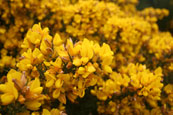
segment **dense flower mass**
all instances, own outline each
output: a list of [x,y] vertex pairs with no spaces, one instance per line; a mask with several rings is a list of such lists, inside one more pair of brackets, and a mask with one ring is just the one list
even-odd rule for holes
[[112,98],[112,95],[118,95],[122,93],[126,93],[126,91],[135,92],[137,93],[137,95],[146,97],[148,99],[156,100],[160,100],[160,97],[161,89],[163,86],[162,82],[161,84],[162,77],[161,79],[162,73],[161,68],[156,69],[153,73],[146,69],[146,66],[142,65],[138,65],[130,64],[126,67],[123,67],[120,71],[120,73],[113,72],[115,73],[110,74],[110,79],[107,80],[102,82],[102,84],[98,84],[99,86],[94,88],[96,89],[91,92],[96,95],[97,95],[98,98],[102,100],[106,100],[108,97]]
[[3,45],[0,48],[0,114],[39,115],[55,115],[78,114],[118,114],[122,115],[129,114],[149,114],[153,115],[162,114],[172,114],[173,108],[173,36],[168,32],[161,32],[156,22],[170,13],[165,9],[159,9],[149,8],[139,11],[135,8],[139,0],[46,0],[0,0],[0,45]]

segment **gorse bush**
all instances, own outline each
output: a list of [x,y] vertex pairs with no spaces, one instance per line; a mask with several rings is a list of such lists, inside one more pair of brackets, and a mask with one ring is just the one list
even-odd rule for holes
[[1,46],[0,67],[0,114],[9,114],[26,115],[30,114],[35,115],[54,115],[77,114],[118,114],[122,115],[129,114],[146,114],[156,115],[173,113],[173,38],[170,32],[161,32],[156,22],[170,13],[165,9],[159,9],[149,8],[139,11],[135,8],[139,0],[60,0],[0,0],[0,42]]

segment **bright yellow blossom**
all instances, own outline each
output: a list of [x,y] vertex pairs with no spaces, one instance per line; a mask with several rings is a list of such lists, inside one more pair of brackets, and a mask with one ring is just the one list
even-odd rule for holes
[[43,89],[43,87],[40,87],[40,82],[38,78],[35,78],[35,80],[31,82],[29,86],[29,90],[26,95],[25,98],[26,98],[26,102],[24,103],[27,108],[31,110],[38,110],[41,105],[41,102],[39,101],[41,101],[45,98],[41,93]]
[[19,69],[23,71],[28,69],[32,69],[34,67],[32,66],[38,64],[42,62],[44,58],[43,59],[43,55],[39,49],[35,48],[33,52],[32,51],[31,49],[28,49],[27,52],[25,52],[23,53],[21,59],[22,57],[21,62],[20,60],[18,64],[17,62],[17,67],[19,67]]
[[21,73],[16,71],[13,69],[12,69],[8,72],[7,77],[7,82],[4,84],[0,84],[0,92],[1,92],[5,93],[1,95],[1,100],[3,104],[3,105],[7,105],[10,104],[10,103],[18,98],[18,91],[15,86],[14,81],[15,80],[20,80],[22,75]]
[[0,96],[1,97],[1,101],[3,105],[8,105],[9,104],[18,98],[18,92],[14,85],[15,84],[11,81],[7,82],[5,84],[1,84],[0,87],[0,92],[1,92],[5,93]]

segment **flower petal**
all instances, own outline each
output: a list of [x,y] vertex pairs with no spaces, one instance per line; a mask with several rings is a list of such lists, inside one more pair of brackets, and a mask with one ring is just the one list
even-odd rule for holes
[[3,105],[7,105],[11,103],[14,99],[14,96],[11,94],[6,94],[8,93],[4,94],[1,96],[1,100]]
[[37,101],[29,101],[25,103],[26,107],[31,110],[38,110],[41,105],[42,104]]

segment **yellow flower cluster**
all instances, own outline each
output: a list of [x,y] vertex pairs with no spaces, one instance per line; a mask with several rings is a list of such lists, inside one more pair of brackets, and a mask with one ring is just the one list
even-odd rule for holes
[[[43,1],[37,0],[0,0],[0,43],[7,52],[10,53],[12,52],[14,58],[15,58],[19,57],[20,53],[17,54],[13,49],[16,49],[17,52],[20,52],[21,44],[26,33],[29,28],[35,23],[39,22],[43,22],[45,26],[46,25],[50,25],[48,26],[50,27],[56,23],[56,27],[54,27],[58,29],[61,28],[57,25],[61,25],[56,20],[59,20],[60,16],[57,16],[55,21],[55,19],[53,17],[50,21],[49,19],[55,12],[59,12],[60,7],[70,3],[70,0],[61,1],[57,0],[49,0],[51,1],[45,0],[41,0]],[[5,60],[3,59],[1,59],[5,66],[4,65],[4,69],[10,67],[5,65]],[[2,55],[1,58],[4,58]],[[13,66],[13,64],[9,65],[12,66]],[[0,70],[3,71],[3,68]]]
[[3,105],[7,105],[15,101],[19,101],[20,103],[25,105],[28,109],[32,110],[36,110],[41,106],[41,102],[45,97],[41,93],[43,89],[43,87],[40,87],[40,80],[37,78],[28,82],[26,78],[25,73],[22,74],[22,73],[15,71],[17,70],[12,69],[8,72],[7,77],[7,82],[5,84],[1,84],[0,87],[0,92],[4,92],[3,93],[1,96],[1,101]]
[[78,39],[82,39],[85,37],[89,38],[87,39],[91,39],[95,40],[99,39],[98,36],[94,37],[93,36],[94,34],[98,34],[100,33],[100,29],[103,27],[109,17],[110,18],[113,14],[121,15],[122,12],[121,12],[119,8],[116,4],[110,3],[100,2],[92,0],[87,0],[89,1],[80,1],[74,5],[69,5],[65,7],[62,9],[63,13],[62,20],[64,24],[66,30],[65,30],[70,36],[74,37],[78,37]]
[[126,67],[121,68],[120,73],[113,72],[109,77],[111,78],[98,84],[98,88],[97,85],[94,90],[91,90],[92,94],[96,95],[99,98],[97,99],[105,100],[108,98],[112,98],[112,95],[117,95],[125,93],[129,92],[127,91],[136,92],[140,97],[141,95],[152,100],[160,100],[160,97],[161,89],[163,86],[162,82],[161,84],[162,77],[161,79],[162,73],[162,72],[161,68],[156,69],[153,73],[146,69],[146,66],[142,65],[137,65],[139,64],[133,65],[135,64],[130,64]]
[[[169,103],[171,107],[173,107],[173,84],[169,84],[165,86],[164,89],[164,90],[168,96],[166,100],[167,102],[168,100],[168,104]],[[173,108],[171,108],[171,109],[172,109]]]
[[157,23],[158,20],[168,15],[170,13],[165,9],[146,8],[140,11],[135,8],[139,0],[0,0],[0,114],[16,114],[21,115],[25,114],[38,115],[53,115],[72,114],[78,111],[87,111],[86,114],[149,114],[153,115],[158,114],[170,114],[173,110],[173,81],[172,77],[173,67],[173,37],[171,33],[167,32],[161,32]]
[[[21,57],[16,66],[18,67],[20,72],[14,70],[10,70],[7,75],[8,80],[4,85],[2,83],[1,92],[5,93],[1,96],[1,100],[4,105],[7,105],[11,103],[16,100],[25,105],[28,109],[33,110],[37,110],[41,106],[42,102],[45,98],[53,99],[58,99],[62,103],[66,104],[66,97],[73,102],[78,96],[82,98],[85,94],[85,90],[89,87],[95,85],[99,76],[99,75],[103,76],[108,74],[112,72],[112,68],[110,67],[113,57],[113,53],[108,45],[104,43],[101,47],[98,43],[85,39],[74,44],[71,39],[67,39],[64,43],[58,34],[53,37],[49,35],[48,28],[42,29],[40,24],[32,26],[34,27],[28,31],[24,40],[22,46],[25,51],[23,52]],[[47,89],[50,95],[46,97],[46,96],[41,94],[43,87],[40,87],[40,82],[39,77],[42,77],[43,86],[45,86],[45,90]],[[10,87],[14,89],[14,90],[5,91],[6,87]],[[22,71],[26,74],[21,74]],[[36,80],[31,80],[34,78]],[[8,94],[10,96],[5,96]]]
[[[105,0],[101,1],[93,0],[86,1],[82,0],[67,0],[63,1],[51,0],[50,1],[44,0],[40,2],[39,0],[34,0],[36,1],[31,0],[27,1],[28,0],[11,0],[7,1],[1,0],[2,7],[0,9],[1,17],[3,23],[0,29],[0,42],[4,44],[4,48],[9,50],[10,53],[12,49],[17,47],[17,50],[19,53],[22,39],[25,35],[26,31],[35,23],[39,21],[43,23],[44,26],[50,27],[52,33],[59,33],[64,36],[78,37],[75,39],[81,39],[85,38],[95,40],[99,40],[104,41],[105,38],[102,36],[106,36],[110,32],[102,31],[108,28],[103,27],[112,16],[117,16],[118,18],[117,22],[121,22],[122,17],[126,17],[131,16],[133,21],[134,14],[135,12],[137,17],[136,20],[137,20],[142,16],[145,20],[145,16],[157,18],[161,18],[168,14],[167,10],[153,9],[138,11],[136,10],[135,5],[139,2],[136,0],[115,0],[112,2],[109,0],[105,1]],[[136,35],[137,31],[135,26],[135,32],[131,33],[131,35],[128,34],[124,36],[134,37],[140,35]],[[124,47],[127,51],[129,45],[125,45],[122,49],[124,50]],[[142,24],[137,24],[138,28],[143,28]],[[123,28],[128,28],[131,24],[127,25],[128,27],[122,25]],[[140,60],[144,60],[142,56],[139,56]],[[155,15],[151,15],[148,13],[150,11]],[[145,31],[151,30],[149,26]],[[155,21],[153,25],[157,28]],[[130,19],[125,20],[129,23]],[[119,28],[117,32],[121,31],[121,26],[119,31]],[[143,22],[142,18],[139,22]],[[140,44],[136,49],[139,49]],[[129,48],[130,51],[134,48]],[[120,59],[118,59],[118,61],[123,61]],[[115,46],[113,44],[109,46]],[[134,52],[139,52],[135,50]],[[16,54],[13,56],[16,57]],[[76,4],[69,4],[74,3]],[[131,29],[127,30],[130,31]],[[121,57],[119,53],[120,58]],[[137,46],[132,46],[135,47]],[[133,55],[135,54],[130,54]]]
[[[114,16],[110,18],[104,26],[102,30],[106,39],[109,40],[109,43],[112,49],[116,52],[115,66],[119,66],[124,64],[125,63],[130,61],[135,62],[136,59],[134,58],[140,58],[137,60],[142,61],[146,60],[145,59],[142,55],[139,54],[142,46],[150,37],[151,31],[151,25],[146,21],[139,17],[129,17],[131,16],[125,17],[120,17]],[[118,63],[120,64],[117,64]]]
[[7,55],[8,51],[4,49],[1,49],[0,56],[1,54],[0,65],[0,72],[3,72],[4,70],[4,68],[10,68],[10,67],[14,68],[16,63],[16,59],[11,56],[9,56]]
[[128,96],[122,99],[117,98],[117,99],[113,101],[109,101],[108,103],[100,102],[98,104],[98,110],[100,113],[101,114],[118,114],[123,115],[127,114],[131,115],[135,114],[154,115],[161,115],[162,113],[167,114],[171,114],[171,112],[167,112],[165,111],[165,107],[159,108],[161,107],[157,106],[157,103],[153,103],[154,108],[150,109],[148,109],[143,100],[144,100],[143,98],[135,95],[133,96]]
[[163,59],[165,55],[166,53],[166,55],[170,55],[171,53],[172,48],[173,50],[173,42],[172,37],[170,33],[156,33],[158,34],[154,34],[152,38],[149,42],[149,47],[148,45],[149,49],[149,53],[154,53],[155,57],[158,59]]
[[138,14],[142,16],[143,16],[145,20],[151,23],[155,23],[158,19],[161,19],[169,14],[169,12],[165,9],[160,10],[162,9],[155,9],[151,7],[149,8],[147,8],[143,10],[143,11]]
[[[150,54],[144,54],[145,56],[145,58],[150,58],[150,60],[146,60],[145,62],[149,64],[148,65],[154,68],[156,68],[156,67],[161,65],[163,70],[163,72],[166,78],[168,75],[168,77],[171,76],[172,71],[173,55],[173,39],[172,35],[168,32],[159,32],[155,34],[153,34],[151,40],[150,38],[147,45],[148,53]],[[153,63],[150,62],[152,59]],[[161,64],[162,62],[162,66]]]

